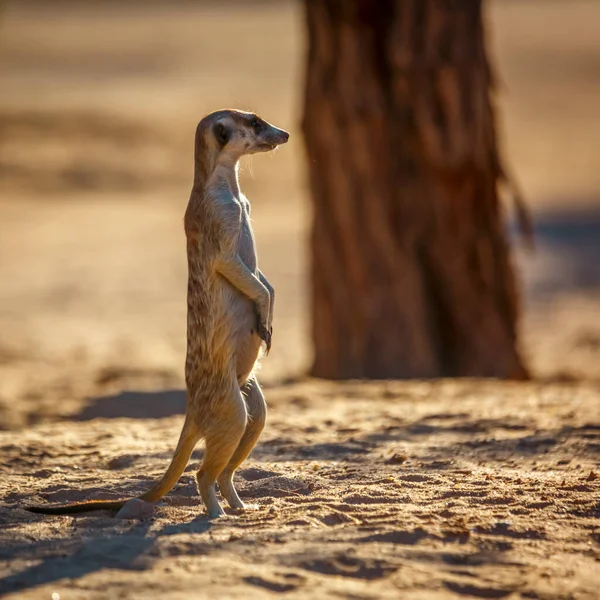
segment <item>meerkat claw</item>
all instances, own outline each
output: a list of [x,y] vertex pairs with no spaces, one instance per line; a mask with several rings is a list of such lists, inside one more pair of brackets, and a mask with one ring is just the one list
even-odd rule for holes
[[266,354],[268,354],[271,348],[272,331],[272,327],[268,328],[265,326],[259,323],[257,330],[260,339],[264,341],[266,345]]

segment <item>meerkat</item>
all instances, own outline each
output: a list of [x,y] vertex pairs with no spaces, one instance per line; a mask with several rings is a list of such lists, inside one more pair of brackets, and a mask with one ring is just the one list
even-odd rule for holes
[[[256,246],[250,219],[250,203],[240,190],[238,179],[239,159],[245,155],[269,151],[288,141],[289,134],[251,113],[229,109],[214,112],[202,119],[196,128],[193,188],[184,218],[188,261],[186,386],[187,404],[184,424],[171,463],[163,477],[138,499],[155,503],[171,490],[185,469],[197,443],[204,438],[205,450],[203,462],[196,476],[198,490],[211,519],[225,514],[216,494],[215,482],[230,506],[236,509],[246,508],[233,485],[233,475],[254,447],[265,425],[266,403],[254,371],[264,342],[267,354],[271,343],[274,290],[258,267]],[[112,501],[99,500],[60,506],[34,506],[27,510],[47,514],[68,514],[99,510],[120,510],[128,500]]]

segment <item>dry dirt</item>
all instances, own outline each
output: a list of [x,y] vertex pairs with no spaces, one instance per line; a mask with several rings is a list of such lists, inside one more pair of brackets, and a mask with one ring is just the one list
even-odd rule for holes
[[[600,597],[600,309],[600,4],[592,0],[489,2],[490,47],[500,72],[498,103],[502,145],[536,218],[538,247],[535,255],[516,248],[515,261],[523,286],[522,349],[539,382],[526,384],[469,381],[352,383],[336,384],[302,379],[310,359],[306,244],[310,217],[299,123],[303,56],[302,6],[296,2],[170,3],[139,3],[25,2],[9,2],[0,20],[0,430],[0,594],[20,599],[153,598],[266,597],[281,593],[296,598],[508,598],[579,599]],[[190,188],[192,135],[199,116],[226,105],[252,109],[293,133],[290,143],[272,156],[257,157],[243,165],[242,185],[252,202],[262,266],[277,289],[274,347],[261,372],[272,414],[265,436],[237,478],[244,498],[259,509],[211,523],[204,518],[193,487],[193,467],[147,521],[119,521],[107,514],[74,518],[35,516],[22,510],[25,501],[55,502],[138,493],[165,469],[182,423],[186,269],[181,219]]]
[[[249,598],[284,593],[291,598],[597,598],[600,563],[600,387],[470,382],[330,384],[308,381],[267,391],[272,408],[269,426],[259,447],[237,477],[243,499],[257,504],[256,510],[210,522],[198,504],[191,466],[173,492],[156,507],[154,516],[143,521],[121,521],[108,516],[52,517],[33,515],[23,510],[23,504],[140,494],[166,466],[181,424],[181,417],[128,419],[122,417],[128,399],[110,403],[101,420],[84,411],[77,422],[65,426],[41,425],[15,436],[0,435],[3,456],[0,517],[0,590],[20,599],[50,598],[54,591],[62,598]],[[182,393],[161,396],[161,408],[181,409]]]

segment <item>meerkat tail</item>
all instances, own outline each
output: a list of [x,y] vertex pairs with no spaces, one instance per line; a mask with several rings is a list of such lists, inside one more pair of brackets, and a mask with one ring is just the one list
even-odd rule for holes
[[[186,468],[192,453],[200,437],[198,428],[187,416],[170,465],[163,476],[150,490],[138,498],[144,501],[149,502],[155,502],[159,500],[171,490]],[[120,500],[96,500],[59,506],[32,506],[25,508],[30,512],[41,514],[60,515],[75,514],[85,512],[101,510],[116,511],[120,510],[129,499]]]
[[59,506],[29,506],[24,509],[30,512],[39,514],[58,515],[63,515],[74,514],[99,510],[118,511],[124,506],[127,500],[118,500],[116,501],[102,500],[92,501]]
[[140,496],[140,499],[149,502],[156,502],[169,492],[177,482],[183,473],[190,459],[192,453],[201,436],[199,429],[194,421],[188,416],[187,416],[174,454],[171,463],[163,476],[149,491]]

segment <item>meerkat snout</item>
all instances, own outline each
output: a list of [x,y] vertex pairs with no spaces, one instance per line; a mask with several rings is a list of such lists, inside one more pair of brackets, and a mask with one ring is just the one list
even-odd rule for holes
[[288,132],[271,124],[254,114],[240,111],[220,111],[212,127],[212,132],[219,152],[239,157],[244,155],[270,151],[287,142],[289,138]]
[[276,127],[253,114],[249,114],[241,126],[241,133],[247,141],[247,153],[253,153],[273,150],[279,145],[286,143],[289,138],[289,132]]
[[267,131],[263,134],[259,134],[259,139],[264,139],[264,143],[268,146],[275,147],[279,145],[287,143],[290,134],[286,131],[278,128],[267,123]]

